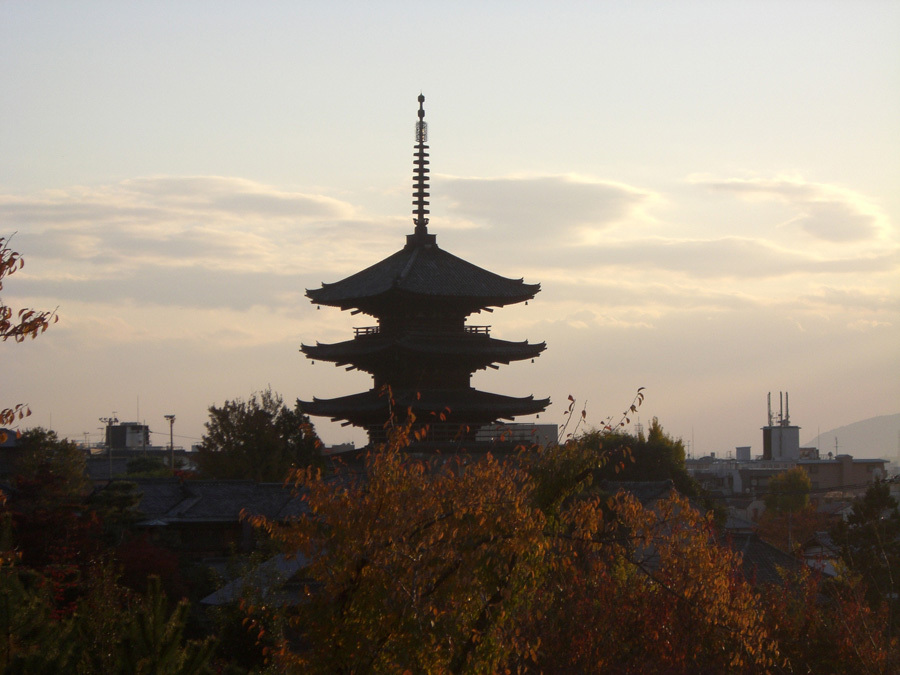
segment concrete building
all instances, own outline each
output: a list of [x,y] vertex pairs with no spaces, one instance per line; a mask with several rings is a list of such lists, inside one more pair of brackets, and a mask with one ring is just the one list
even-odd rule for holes
[[768,394],[768,424],[762,428],[763,434],[763,460],[794,460],[799,459],[800,455],[799,433],[800,427],[790,424],[788,397],[787,393],[780,393],[781,404],[777,420],[773,418],[771,399],[771,393]]
[[823,502],[827,495],[829,499],[849,499],[863,493],[871,483],[887,478],[886,461],[881,459],[857,459],[845,454],[820,458],[817,448],[801,448],[799,441],[799,427],[790,423],[788,393],[780,393],[779,412],[773,416],[771,394],[769,394],[767,424],[763,428],[763,453],[754,460],[748,446],[735,448],[736,459],[723,459],[712,456],[686,460],[686,469],[707,491],[728,498],[739,498],[752,503],[767,492],[769,481],[773,476],[799,466],[809,475],[812,501]]

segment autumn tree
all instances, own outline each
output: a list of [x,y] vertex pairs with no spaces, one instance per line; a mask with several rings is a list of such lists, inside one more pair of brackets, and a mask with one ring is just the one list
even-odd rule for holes
[[[29,338],[33,339],[47,330],[50,325],[58,320],[55,310],[50,312],[24,308],[17,312],[3,302],[0,296],[0,340],[5,342],[11,339],[16,342],[23,342]],[[3,290],[4,279],[24,267],[24,260],[19,253],[9,248],[9,237],[0,237],[0,294]],[[25,404],[17,404],[11,407],[0,409],[0,427],[11,425],[16,419],[30,415],[30,411]],[[4,440],[0,431],[0,441]]]
[[283,481],[292,468],[303,467],[319,459],[321,444],[307,416],[303,414],[298,401],[291,410],[284,403],[282,397],[270,389],[253,394],[247,402],[240,399],[228,401],[221,407],[209,407],[210,417],[196,460],[202,475],[215,478],[240,478],[258,481]]
[[792,572],[785,571],[783,583],[763,588],[764,622],[780,646],[779,672],[810,673],[839,672],[849,674],[889,674],[900,672],[900,651],[897,640],[885,629],[888,624],[887,608],[883,606],[875,611],[866,604],[863,585],[856,579],[827,580],[810,568],[803,566]]
[[757,534],[766,542],[787,553],[793,553],[801,546],[812,538],[817,532],[826,531],[831,524],[831,518],[826,514],[819,512],[814,504],[809,504],[797,511],[782,512],[766,510],[760,517],[757,523]]
[[[696,512],[687,501],[677,495],[647,508],[625,493],[606,499],[589,491],[595,472],[620,458],[575,441],[505,457],[416,459],[402,452],[406,440],[401,432],[388,447],[368,454],[364,473],[325,473],[311,467],[294,471],[295,487],[308,503],[308,515],[286,524],[251,518],[283,545],[285,551],[306,556],[311,584],[306,597],[287,611],[293,627],[303,638],[304,649],[297,650],[284,638],[270,658],[285,672],[497,672],[528,669],[551,672],[602,672],[612,666],[619,672],[645,672],[649,663],[666,672],[760,671],[773,663],[778,650],[762,625],[759,598],[737,573],[738,557],[716,544],[710,517]],[[251,625],[265,625],[262,607],[247,607]],[[595,659],[605,648],[614,656]]]
[[[702,514],[676,493],[646,508],[630,495],[622,491],[605,505],[606,516],[615,520],[617,535],[586,541],[574,537],[558,548],[554,560],[558,572],[550,577],[539,602],[543,616],[530,626],[534,639],[541,639],[537,668],[544,673],[630,673],[761,672],[774,664],[779,648],[761,621],[764,607],[757,592],[736,573],[740,566],[740,554],[717,544],[712,513]],[[585,502],[578,510],[591,507]]]

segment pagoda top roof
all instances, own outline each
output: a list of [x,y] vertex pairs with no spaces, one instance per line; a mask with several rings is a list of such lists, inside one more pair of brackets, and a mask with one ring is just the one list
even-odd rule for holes
[[525,284],[523,280],[506,278],[488,271],[440,249],[437,244],[435,235],[428,231],[429,204],[427,126],[424,109],[424,96],[420,94],[414,160],[413,210],[415,229],[407,238],[406,247],[368,268],[332,284],[323,283],[320,289],[307,290],[306,294],[314,303],[340,307],[344,309],[364,306],[370,309],[382,299],[390,301],[389,295],[398,293],[431,298],[443,298],[459,300],[478,309],[490,306],[501,306],[528,300],[540,291],[540,284]]
[[510,279],[491,272],[440,249],[436,244],[412,244],[373,265],[340,281],[331,284],[323,283],[320,289],[307,290],[306,295],[315,303],[345,308],[358,306],[359,301],[364,302],[399,292],[428,297],[470,299],[483,306],[500,306],[517,303],[533,298],[540,290],[540,284],[527,284],[521,279]]

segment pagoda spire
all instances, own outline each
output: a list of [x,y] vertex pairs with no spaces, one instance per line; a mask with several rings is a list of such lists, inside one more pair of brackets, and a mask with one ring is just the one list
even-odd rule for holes
[[429,167],[427,137],[427,124],[424,119],[425,115],[424,108],[425,97],[421,92],[418,97],[419,107],[416,128],[416,143],[414,157],[414,177],[413,210],[415,229],[413,234],[407,236],[407,247],[435,244],[436,236],[428,233],[427,225],[430,220],[426,217],[429,212],[428,207],[429,188],[428,179]]

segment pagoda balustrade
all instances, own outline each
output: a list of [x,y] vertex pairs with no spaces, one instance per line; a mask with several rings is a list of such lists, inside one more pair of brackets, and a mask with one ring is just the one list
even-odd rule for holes
[[[354,337],[357,338],[382,334],[383,332],[381,326],[376,325],[374,326],[354,327]],[[463,331],[467,334],[481,335],[489,337],[491,325],[465,325]],[[404,331],[406,334],[425,335],[446,335],[445,331],[421,328],[410,328]]]

